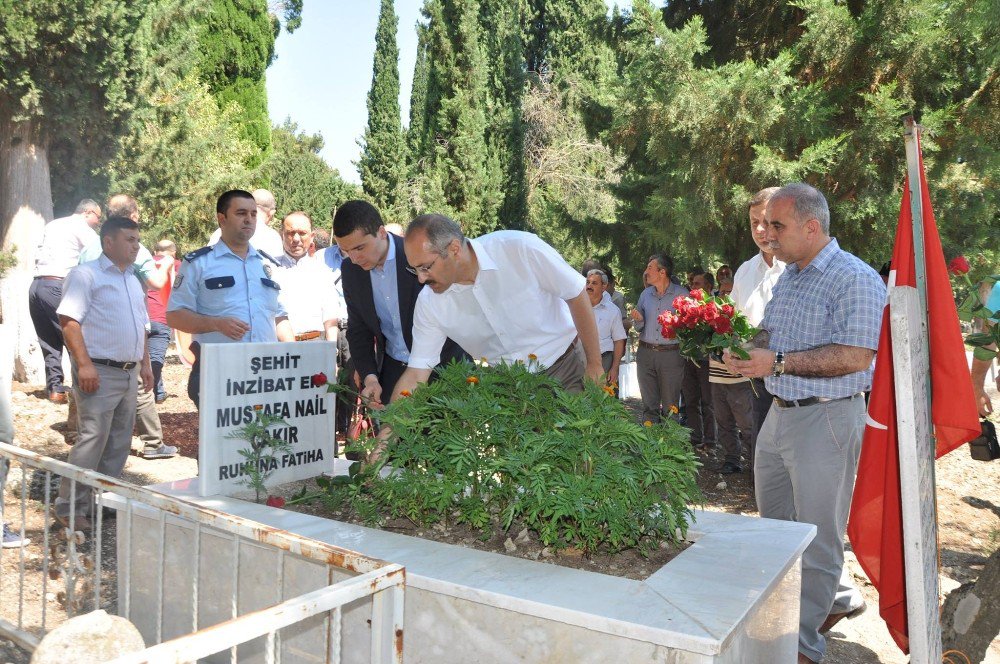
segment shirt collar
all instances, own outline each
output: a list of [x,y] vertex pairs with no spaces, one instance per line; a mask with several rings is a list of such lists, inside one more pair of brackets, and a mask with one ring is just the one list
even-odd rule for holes
[[102,252],[97,260],[102,271],[108,271],[113,268],[118,274],[124,272],[123,270],[119,270],[117,267],[106,254]]
[[[228,254],[242,261],[244,259],[235,254],[221,238],[218,242],[213,245],[212,252],[215,257],[220,257]],[[261,258],[258,252],[252,245],[248,245],[247,259],[254,257]]]
[[[831,238],[827,244],[813,259],[806,267],[814,267],[821,272],[825,270],[836,254],[840,251],[838,242],[835,238]],[[795,272],[801,272],[797,263],[786,267],[792,267]]]
[[483,244],[477,239],[469,239],[468,241],[472,246],[478,262],[479,270],[497,270],[498,268],[496,263],[490,255]]
[[395,243],[390,235],[387,239],[388,239],[388,251],[383,266],[391,262],[395,261],[396,257],[396,252]]

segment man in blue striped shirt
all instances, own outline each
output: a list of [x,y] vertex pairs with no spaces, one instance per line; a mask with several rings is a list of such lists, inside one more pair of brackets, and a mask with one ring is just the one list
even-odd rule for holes
[[734,371],[748,377],[765,377],[766,388],[776,397],[757,439],[755,459],[755,493],[762,517],[811,523],[817,527],[817,535],[803,554],[799,644],[799,662],[819,662],[827,650],[824,635],[842,617],[852,617],[864,610],[864,602],[855,589],[841,583],[844,555],[843,540],[853,489],[865,420],[864,391],[870,388],[873,358],[877,349],[886,290],[877,272],[858,258],[840,249],[836,239],[829,236],[829,210],[824,195],[804,183],[783,186],[771,198],[766,211],[767,241],[777,257],[788,265],[776,284],[749,361],[727,356],[726,364]]

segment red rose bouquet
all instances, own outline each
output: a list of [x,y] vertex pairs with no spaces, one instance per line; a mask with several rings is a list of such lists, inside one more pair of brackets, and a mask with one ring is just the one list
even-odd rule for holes
[[732,354],[742,359],[748,359],[749,355],[741,346],[759,331],[750,324],[745,315],[736,310],[731,300],[725,296],[713,296],[697,288],[687,296],[678,296],[673,302],[674,312],[664,312],[659,318],[663,336],[668,339],[678,339],[682,356],[696,363],[708,355],[720,357],[723,350],[729,349]]

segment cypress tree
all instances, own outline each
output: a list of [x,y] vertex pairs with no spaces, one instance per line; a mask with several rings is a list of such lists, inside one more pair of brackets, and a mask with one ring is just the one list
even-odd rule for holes
[[404,213],[406,200],[404,188],[405,180],[406,148],[400,118],[399,95],[398,50],[396,35],[398,20],[395,13],[392,0],[382,0],[376,36],[372,83],[367,100],[368,124],[363,141],[363,149],[358,166],[365,193],[387,218],[395,219]]
[[222,108],[234,103],[238,105],[240,116],[237,123],[242,137],[256,147],[246,165],[251,168],[258,166],[269,154],[271,125],[268,113],[265,72],[274,57],[274,44],[278,29],[277,19],[268,14],[267,0],[212,0],[212,7],[205,19],[200,44],[203,56],[200,67],[203,78]]

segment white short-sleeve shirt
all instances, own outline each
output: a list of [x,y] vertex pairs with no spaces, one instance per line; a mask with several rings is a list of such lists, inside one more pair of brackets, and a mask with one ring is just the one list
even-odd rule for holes
[[605,292],[600,302],[593,306],[593,310],[598,330],[600,350],[601,353],[613,351],[615,342],[627,338],[621,318],[621,311],[611,298],[609,294]]
[[738,310],[745,314],[752,325],[759,326],[763,319],[766,306],[771,299],[774,287],[785,268],[785,264],[776,258],[772,259],[772,266],[768,267],[761,254],[759,253],[742,264],[735,272],[733,289],[730,296]]
[[438,364],[445,339],[450,338],[476,359],[485,358],[491,364],[521,362],[529,363],[529,355],[536,355],[538,365],[550,366],[565,353],[577,332],[566,301],[580,295],[584,289],[586,279],[575,270],[550,246],[533,234],[517,231],[497,231],[469,241],[479,263],[479,271],[473,284],[454,284],[440,295],[425,287],[419,294],[414,312],[413,343],[408,365],[420,369],[430,369]]
[[346,318],[346,309],[338,281],[339,272],[333,272],[321,261],[309,256],[302,258],[292,267],[276,270],[273,277],[281,287],[278,300],[283,304],[295,334],[324,330],[324,322],[330,320],[340,320]]
[[98,246],[97,254],[100,255],[100,241],[97,233],[87,222],[83,215],[75,214],[69,216],[52,220],[45,225],[42,242],[39,246],[35,266],[34,276],[65,277],[70,270],[78,264],[81,253],[89,245],[96,242]]

